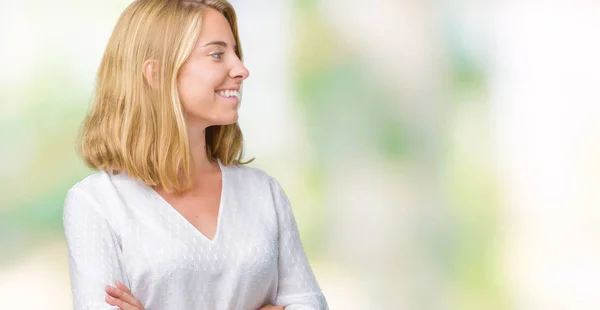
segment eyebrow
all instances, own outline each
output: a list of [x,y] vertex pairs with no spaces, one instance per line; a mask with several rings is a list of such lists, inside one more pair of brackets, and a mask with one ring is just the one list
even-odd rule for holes
[[[202,47],[205,47],[211,45],[217,45],[222,46],[226,48],[227,47],[227,43],[223,41],[212,41],[203,45]],[[233,46],[234,50],[237,50],[237,45],[235,45]]]

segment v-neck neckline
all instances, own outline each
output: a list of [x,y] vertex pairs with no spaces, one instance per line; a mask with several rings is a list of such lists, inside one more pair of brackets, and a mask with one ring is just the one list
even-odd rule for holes
[[220,234],[222,223],[221,219],[223,215],[224,211],[224,203],[226,182],[225,171],[225,167],[218,158],[217,160],[221,174],[221,191],[220,195],[218,213],[215,233],[212,239],[209,238],[196,227],[175,208],[162,196],[153,188],[143,183],[144,187],[149,190],[152,196],[159,201],[168,208],[172,212],[183,221],[188,228],[192,230],[203,239],[210,243],[215,243]]

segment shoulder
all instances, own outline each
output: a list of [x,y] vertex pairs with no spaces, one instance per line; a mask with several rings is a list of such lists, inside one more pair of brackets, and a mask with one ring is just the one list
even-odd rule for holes
[[104,197],[117,189],[115,187],[120,183],[129,182],[131,181],[126,174],[122,173],[114,175],[110,172],[102,170],[87,176],[73,185],[68,191],[67,193],[79,192],[91,198]]
[[245,188],[249,189],[254,193],[265,193],[274,196],[279,194],[283,191],[278,181],[272,176],[265,171],[263,169],[246,165],[231,165],[226,167],[226,172],[230,182],[232,180],[236,188]]
[[244,183],[255,184],[263,184],[268,185],[275,179],[262,169],[246,165],[231,165],[226,167],[227,171],[229,174],[229,176],[235,178],[235,179]]
[[110,172],[101,170],[85,177],[73,185],[67,192],[65,197],[63,213],[87,213],[91,212],[97,214],[109,212],[108,206],[114,206],[118,205],[116,202],[120,200],[123,193],[131,192],[125,187],[133,182],[125,173],[116,174],[114,175]]

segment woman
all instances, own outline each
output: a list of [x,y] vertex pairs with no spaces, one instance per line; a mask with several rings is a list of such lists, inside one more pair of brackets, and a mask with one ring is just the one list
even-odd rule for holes
[[80,151],[87,165],[99,171],[80,181],[68,191],[65,201],[63,218],[69,253],[69,264],[75,309],[161,309],[165,310],[224,309],[328,309],[327,304],[307,260],[288,199],[276,180],[260,170],[244,166],[241,132],[237,124],[241,85],[249,73],[243,64],[235,11],[225,0],[136,0],[123,12],[108,43],[98,74],[94,104],[83,125]]

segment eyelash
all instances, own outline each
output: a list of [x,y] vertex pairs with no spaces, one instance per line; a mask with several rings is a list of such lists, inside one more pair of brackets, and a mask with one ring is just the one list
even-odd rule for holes
[[[222,60],[222,55],[225,53],[221,52],[217,52],[217,53],[210,54],[211,57],[213,57],[213,59],[218,60]],[[219,55],[219,57],[215,57],[215,55]]]

